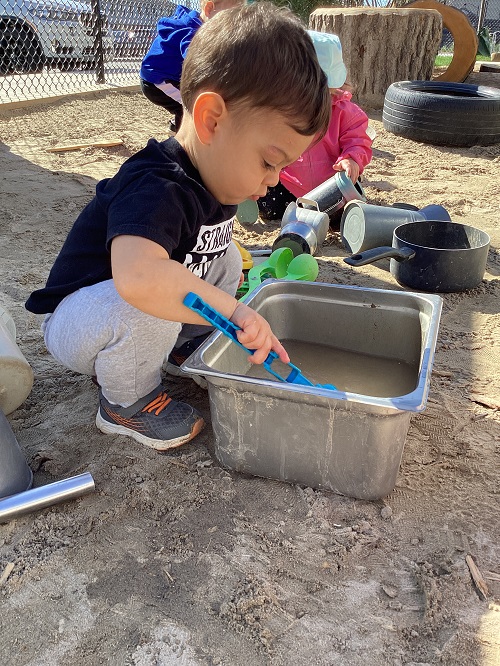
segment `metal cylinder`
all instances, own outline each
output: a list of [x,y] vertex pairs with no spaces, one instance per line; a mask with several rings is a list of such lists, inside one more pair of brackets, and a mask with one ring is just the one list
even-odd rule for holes
[[32,482],[32,472],[20,447],[8,421],[0,408],[0,500],[5,497],[14,495],[29,489]]
[[357,200],[366,201],[366,196],[359,180],[354,185],[344,171],[339,171],[333,176],[303,196],[306,199],[316,203],[316,206],[319,211],[327,213],[330,219],[330,224],[335,224],[339,222],[344,207],[347,202],[353,200]]
[[93,478],[90,473],[84,473],[79,475],[25,491],[1,500],[0,501],[0,523],[4,523],[23,514],[35,511],[57,503],[64,502],[95,490],[95,486]]
[[291,222],[281,229],[280,235],[275,240],[272,247],[273,252],[280,248],[287,247],[291,249],[295,257],[303,253],[314,255],[318,249],[317,237],[313,229],[304,222],[297,221]]
[[281,247],[289,247],[296,256],[303,253],[315,255],[325,240],[329,227],[329,218],[327,214],[320,211],[316,202],[305,198],[298,198],[295,202],[291,202],[287,207],[282,218],[280,234],[273,244],[273,251]]

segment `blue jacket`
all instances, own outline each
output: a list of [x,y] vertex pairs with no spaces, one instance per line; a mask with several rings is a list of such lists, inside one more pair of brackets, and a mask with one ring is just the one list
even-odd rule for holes
[[202,24],[199,11],[191,10],[178,4],[173,15],[169,17],[164,17],[159,20],[157,27],[157,36],[143,60],[140,72],[140,77],[149,83],[156,84],[166,81],[180,82],[182,66],[188,47],[195,33]]

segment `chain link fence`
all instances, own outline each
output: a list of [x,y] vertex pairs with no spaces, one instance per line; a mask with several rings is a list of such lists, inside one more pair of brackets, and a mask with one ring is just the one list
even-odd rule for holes
[[[0,0],[0,103],[16,102],[112,87],[124,87],[139,84],[138,76],[142,59],[156,35],[156,25],[159,18],[173,13],[176,4],[171,0],[143,0],[139,3],[116,0]],[[447,4],[452,4],[465,13],[477,31],[480,20],[489,30],[500,49],[500,0],[452,0]],[[384,0],[333,0],[330,4],[350,6],[359,4],[407,4],[398,0],[388,3]],[[320,3],[310,0],[290,0],[292,7],[300,14],[307,13]],[[441,51],[452,50],[453,46],[450,33],[444,31]],[[184,2],[190,8],[199,9],[199,0]],[[289,0],[276,0],[278,4],[288,4]]]
[[[479,0],[452,0],[444,3],[454,7],[464,13],[473,27],[478,33],[481,28],[487,28],[491,37],[492,51],[496,51],[500,50],[500,0],[487,0],[483,3]],[[444,30],[440,51],[453,51],[453,39],[451,34],[448,30]]]
[[[71,93],[97,90],[104,88],[138,85],[141,62],[156,35],[156,25],[160,17],[171,15],[176,7],[172,0],[144,0],[139,3],[116,0],[0,0],[0,103],[17,102],[40,98],[48,98]],[[198,0],[182,3],[194,9],[200,9]]]
[[[477,33],[484,27],[489,31],[492,49],[492,51],[500,51],[500,0],[440,0],[443,4],[459,10],[465,15]],[[411,4],[414,0],[364,0],[365,4],[375,7],[404,7]],[[440,54],[447,53],[452,53],[454,48],[453,38],[450,32],[444,28],[440,47],[439,50]]]

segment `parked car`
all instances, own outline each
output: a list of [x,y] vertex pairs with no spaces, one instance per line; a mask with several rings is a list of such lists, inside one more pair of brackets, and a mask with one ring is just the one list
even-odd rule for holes
[[[44,66],[58,66],[65,69],[72,67],[93,68],[97,61],[95,42],[95,20],[90,4],[73,0],[0,0],[0,74],[40,72]],[[108,29],[106,16],[101,15],[101,26],[104,57],[108,60],[113,58],[113,36]]]
[[145,55],[156,35],[156,27],[151,25],[127,24],[122,24],[112,30],[114,38],[114,53],[116,57],[127,58],[141,58]]

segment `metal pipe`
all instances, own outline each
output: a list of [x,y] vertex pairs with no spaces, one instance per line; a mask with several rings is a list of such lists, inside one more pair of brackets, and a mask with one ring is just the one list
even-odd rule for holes
[[272,253],[272,249],[268,248],[270,249],[263,249],[251,250],[249,251],[251,256],[254,257],[261,257],[270,256]]
[[25,491],[0,500],[0,523],[4,523],[23,514],[38,510],[54,504],[64,502],[95,490],[95,486],[93,478],[90,473],[84,473],[79,475]]
[[482,0],[480,1],[479,12],[477,30],[478,33],[483,27],[484,22],[487,9],[488,5],[488,0]]
[[96,57],[96,82],[103,85],[105,82],[104,56],[103,39],[103,23],[100,0],[91,0],[91,5],[93,21],[93,26],[94,48],[93,52]]

